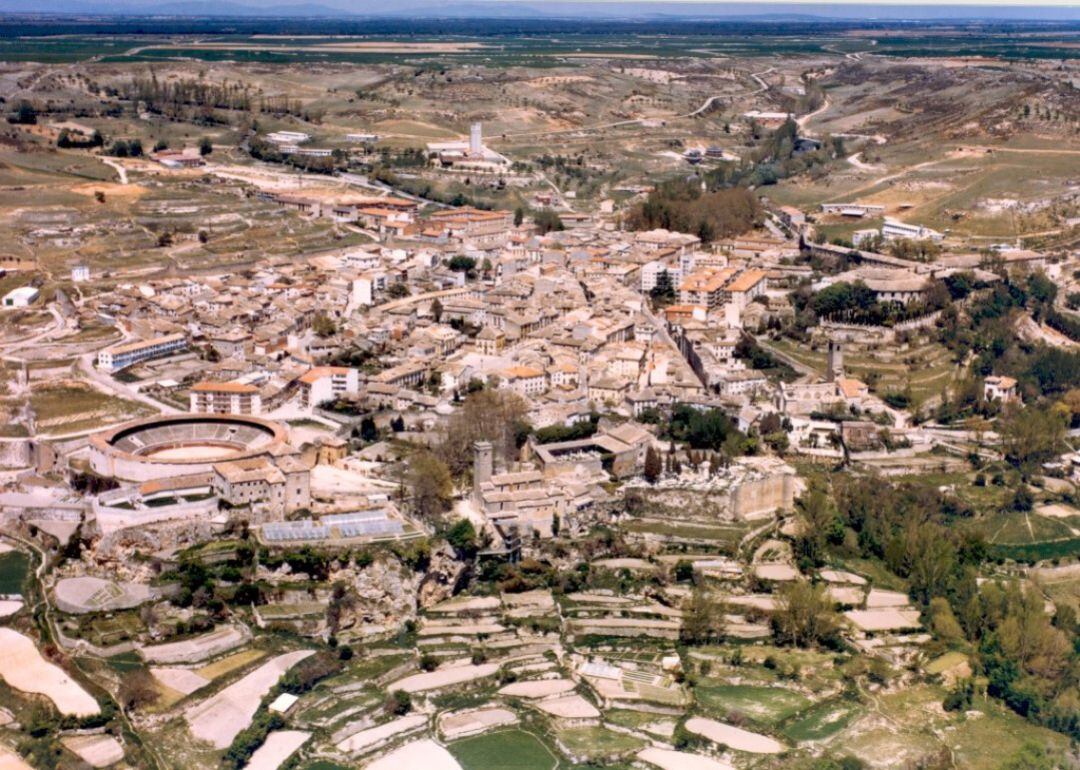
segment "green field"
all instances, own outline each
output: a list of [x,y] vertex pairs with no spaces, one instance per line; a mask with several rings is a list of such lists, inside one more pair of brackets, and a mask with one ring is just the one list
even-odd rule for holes
[[551,770],[559,766],[560,762],[556,755],[533,734],[519,729],[495,732],[468,738],[450,744],[448,748],[465,770],[496,770],[514,768],[514,770]]
[[791,717],[810,706],[811,701],[801,694],[784,688],[748,685],[732,685],[722,684],[715,680],[707,680],[695,688],[695,697],[701,706],[712,713],[723,717],[733,712],[740,714],[753,721],[766,726],[775,725]]
[[22,594],[24,584],[29,574],[30,566],[29,557],[20,551],[10,551],[0,555],[0,594]]
[[785,736],[797,742],[820,741],[831,737],[849,725],[861,710],[859,704],[842,701],[827,701],[815,705],[798,715],[784,726],[782,731]]
[[629,754],[644,747],[644,742],[637,738],[608,730],[601,727],[580,727],[558,731],[557,736],[561,744],[575,756],[587,758],[592,763],[612,756]]

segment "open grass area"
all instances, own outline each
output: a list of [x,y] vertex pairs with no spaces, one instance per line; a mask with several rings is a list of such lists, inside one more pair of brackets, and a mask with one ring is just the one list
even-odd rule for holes
[[131,401],[106,394],[78,381],[70,380],[63,382],[43,384],[33,389],[30,398],[30,404],[35,413],[38,430],[44,433],[64,433],[92,429],[111,422],[151,415],[154,410],[140,402]]
[[858,704],[850,701],[832,700],[816,704],[797,715],[783,726],[782,733],[789,738],[798,742],[822,741],[832,737],[848,726],[864,708]]
[[448,749],[458,761],[464,770],[490,770],[494,768],[507,767],[509,761],[516,770],[552,770],[560,766],[560,761],[555,753],[533,734],[520,729],[513,729],[494,732],[463,739],[450,744]]
[[1067,539],[1076,535],[1075,530],[1064,521],[1039,515],[1033,512],[1004,511],[1000,513],[986,517],[980,522],[982,531],[990,543],[997,545],[1028,545],[1050,541]]
[[947,671],[968,660],[968,656],[962,652],[956,651],[952,651],[942,655],[926,664],[923,669],[930,674],[938,674]]
[[785,688],[749,685],[731,685],[722,683],[718,680],[705,680],[694,689],[696,701],[706,710],[720,717],[724,717],[733,712],[740,714],[752,721],[767,726],[776,725],[808,707],[811,701],[801,694]]
[[24,586],[30,572],[30,561],[28,556],[20,551],[14,550],[0,554],[0,594],[22,594]]
[[637,738],[608,730],[602,727],[578,727],[558,731],[556,735],[561,744],[575,756],[593,762],[609,757],[622,756],[641,749],[646,743]]

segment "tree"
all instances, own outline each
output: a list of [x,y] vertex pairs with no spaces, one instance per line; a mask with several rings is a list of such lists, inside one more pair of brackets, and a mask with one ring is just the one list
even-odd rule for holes
[[523,207],[519,206],[515,209],[514,214],[513,223],[515,227],[520,226],[523,222],[525,214]]
[[329,337],[336,333],[337,329],[334,321],[331,317],[324,313],[320,313],[314,317],[312,324],[312,328],[316,335],[322,338]]
[[126,709],[139,709],[151,705],[157,701],[158,691],[153,679],[148,670],[139,668],[126,672],[122,678],[118,695],[118,699],[122,708]]
[[454,255],[447,264],[450,270],[457,272],[463,272],[470,273],[476,268],[476,259],[463,255]]
[[782,586],[776,594],[776,608],[772,617],[772,628],[775,639],[780,643],[804,647],[824,643],[835,643],[839,629],[839,618],[833,607],[833,602],[822,585],[814,585],[805,581],[797,580]]
[[553,231],[561,231],[565,229],[562,221],[557,212],[549,208],[543,208],[535,213],[533,217],[534,222],[541,236]]
[[703,588],[699,586],[694,588],[688,601],[684,607],[681,639],[688,644],[707,644],[722,641],[725,632],[724,617],[722,606],[714,597]]
[[436,323],[441,322],[444,310],[442,303],[438,298],[435,298],[431,305],[431,313]]
[[359,437],[365,442],[372,442],[377,440],[379,433],[374,419],[369,416],[365,416],[361,421],[359,428]]
[[822,482],[813,479],[806,492],[796,500],[796,509],[798,514],[799,532],[794,544],[795,553],[805,568],[817,567],[824,563],[826,547],[829,542],[839,543],[843,541],[843,530],[836,507]]
[[474,557],[478,549],[478,538],[472,522],[464,518],[456,521],[447,532],[447,541],[459,553],[468,558]]
[[662,472],[662,462],[659,454],[655,448],[650,444],[647,448],[644,463],[644,477],[648,483],[653,484],[658,480]]
[[387,298],[394,299],[399,299],[409,296],[411,292],[407,284],[400,282],[390,283],[386,290]]
[[529,428],[526,418],[528,408],[523,399],[512,391],[486,388],[469,394],[445,424],[436,451],[455,477],[462,477],[472,465],[474,443],[478,441],[488,441],[492,443],[496,457],[504,461],[514,458],[528,434]]
[[199,141],[198,148],[201,156],[205,156],[210,155],[213,151],[213,144],[209,137],[204,136]]
[[674,301],[676,297],[675,287],[669,271],[666,268],[661,271],[657,277],[656,284],[650,292],[650,296],[656,303],[661,304],[669,303]]
[[1006,410],[998,424],[998,429],[1002,442],[1002,448],[1007,460],[1017,467],[1030,468],[1053,457],[1064,445],[1066,418],[1059,412],[1041,405],[1033,404],[1022,408],[1012,407]]
[[449,471],[444,463],[428,450],[421,450],[412,455],[409,459],[408,485],[411,492],[411,499],[414,512],[422,518],[430,519],[440,515],[448,510],[453,492],[453,486]]
[[37,120],[37,112],[33,105],[27,100],[21,100],[18,105],[14,114],[10,122],[21,125],[29,125],[36,124]]
[[956,618],[948,601],[942,597],[935,597],[930,602],[929,611],[931,628],[939,638],[950,644],[964,642],[963,630]]
[[401,716],[408,713],[412,707],[412,699],[408,692],[401,690],[394,690],[389,693],[384,703],[384,711],[389,715]]

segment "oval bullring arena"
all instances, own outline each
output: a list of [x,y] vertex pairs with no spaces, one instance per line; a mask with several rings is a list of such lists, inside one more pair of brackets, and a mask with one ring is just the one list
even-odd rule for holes
[[285,427],[279,423],[250,416],[201,414],[184,414],[136,420],[90,436],[90,463],[94,471],[101,475],[134,482],[210,471],[214,463],[247,459],[272,455],[287,443],[288,436]]

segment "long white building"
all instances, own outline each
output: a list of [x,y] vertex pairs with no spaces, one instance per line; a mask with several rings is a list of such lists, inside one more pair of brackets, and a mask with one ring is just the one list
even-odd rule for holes
[[98,352],[97,368],[111,372],[115,372],[146,360],[173,354],[187,348],[188,342],[185,335],[179,333],[147,340],[122,344]]

